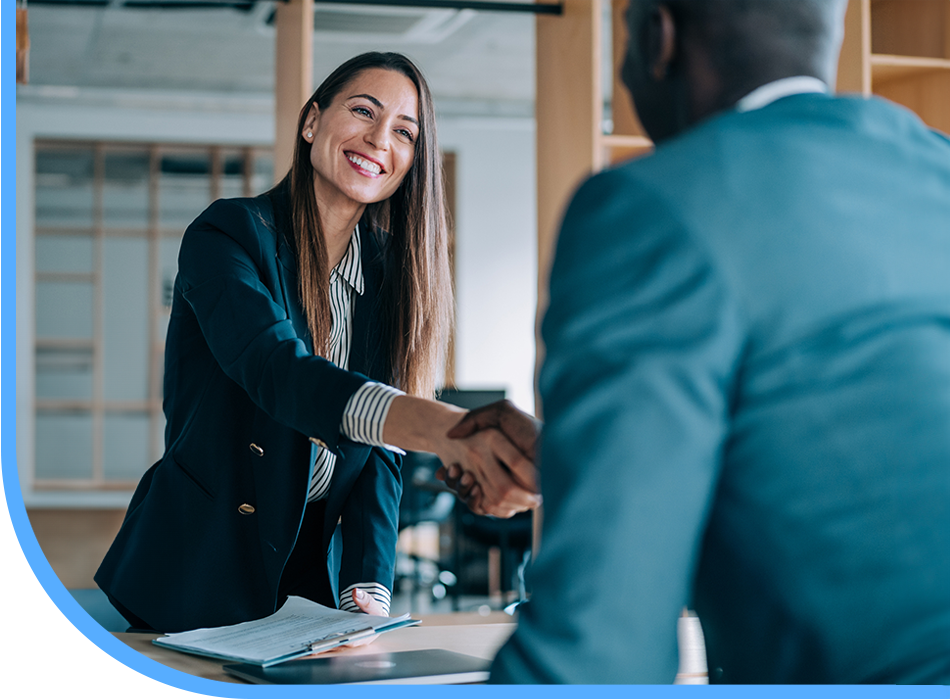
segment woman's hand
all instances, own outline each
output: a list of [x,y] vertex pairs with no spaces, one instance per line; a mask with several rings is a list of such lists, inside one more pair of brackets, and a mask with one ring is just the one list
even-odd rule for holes
[[384,426],[384,441],[408,450],[434,452],[446,466],[457,465],[475,480],[477,498],[470,498],[468,502],[479,512],[500,517],[509,517],[519,512],[537,507],[540,503],[537,482],[537,474],[533,461],[497,428],[487,428],[460,439],[449,438],[448,433],[468,414],[464,410],[444,403],[407,396],[400,396],[393,401]]
[[362,612],[371,615],[388,617],[388,613],[380,602],[376,598],[359,588],[354,588],[351,594],[353,602],[359,607]]
[[[379,602],[373,596],[358,588],[354,588],[351,594],[353,602],[358,606],[363,613],[380,616],[388,616],[387,612]],[[337,649],[355,648],[370,644],[378,638],[378,633],[367,637],[362,638],[336,648]]]

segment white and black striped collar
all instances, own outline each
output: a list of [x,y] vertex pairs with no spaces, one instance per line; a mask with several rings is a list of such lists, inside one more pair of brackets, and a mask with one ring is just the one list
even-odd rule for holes
[[352,235],[347,250],[339,264],[332,270],[331,277],[334,273],[347,283],[358,294],[363,295],[364,285],[361,260],[361,247],[359,231],[360,231],[358,224]]

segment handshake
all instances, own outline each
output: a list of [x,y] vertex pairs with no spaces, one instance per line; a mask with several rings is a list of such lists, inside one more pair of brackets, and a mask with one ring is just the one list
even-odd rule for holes
[[464,448],[457,460],[443,458],[444,464],[435,475],[458,495],[474,513],[505,518],[540,505],[537,470],[535,465],[537,442],[541,427],[540,421],[515,407],[510,401],[505,400],[468,412],[445,436]]

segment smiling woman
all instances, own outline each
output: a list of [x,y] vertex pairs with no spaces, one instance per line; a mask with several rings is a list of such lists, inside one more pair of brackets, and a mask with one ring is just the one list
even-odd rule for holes
[[386,232],[400,269],[405,270],[400,288],[391,289],[394,307],[388,317],[401,331],[391,359],[393,380],[405,385],[408,392],[420,396],[432,395],[444,359],[446,338],[453,310],[448,263],[448,244],[441,161],[434,118],[434,107],[428,87],[418,68],[401,54],[367,53],[346,62],[327,77],[300,112],[297,131],[298,137],[290,173],[276,189],[287,186],[290,190],[304,306],[309,329],[319,348],[329,336],[330,324],[327,272],[341,262],[357,223],[365,216],[367,227]]
[[442,175],[431,96],[419,69],[400,54],[368,53],[352,59],[333,72],[301,109],[291,170],[274,189],[258,197],[217,200],[189,226],[182,239],[167,336],[164,380],[165,452],[140,481],[120,531],[96,575],[96,581],[132,625],[167,632],[237,623],[270,615],[292,594],[330,606],[387,615],[393,586],[402,450],[427,451],[478,476],[486,510],[502,516],[538,505],[534,465],[496,429],[459,439],[446,437],[464,412],[431,399],[444,362],[452,307]]

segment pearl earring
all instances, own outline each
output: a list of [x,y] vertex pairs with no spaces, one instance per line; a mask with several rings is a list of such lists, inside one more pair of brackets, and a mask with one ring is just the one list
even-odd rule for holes
[[312,132],[307,132],[307,138],[312,138],[313,136]]

